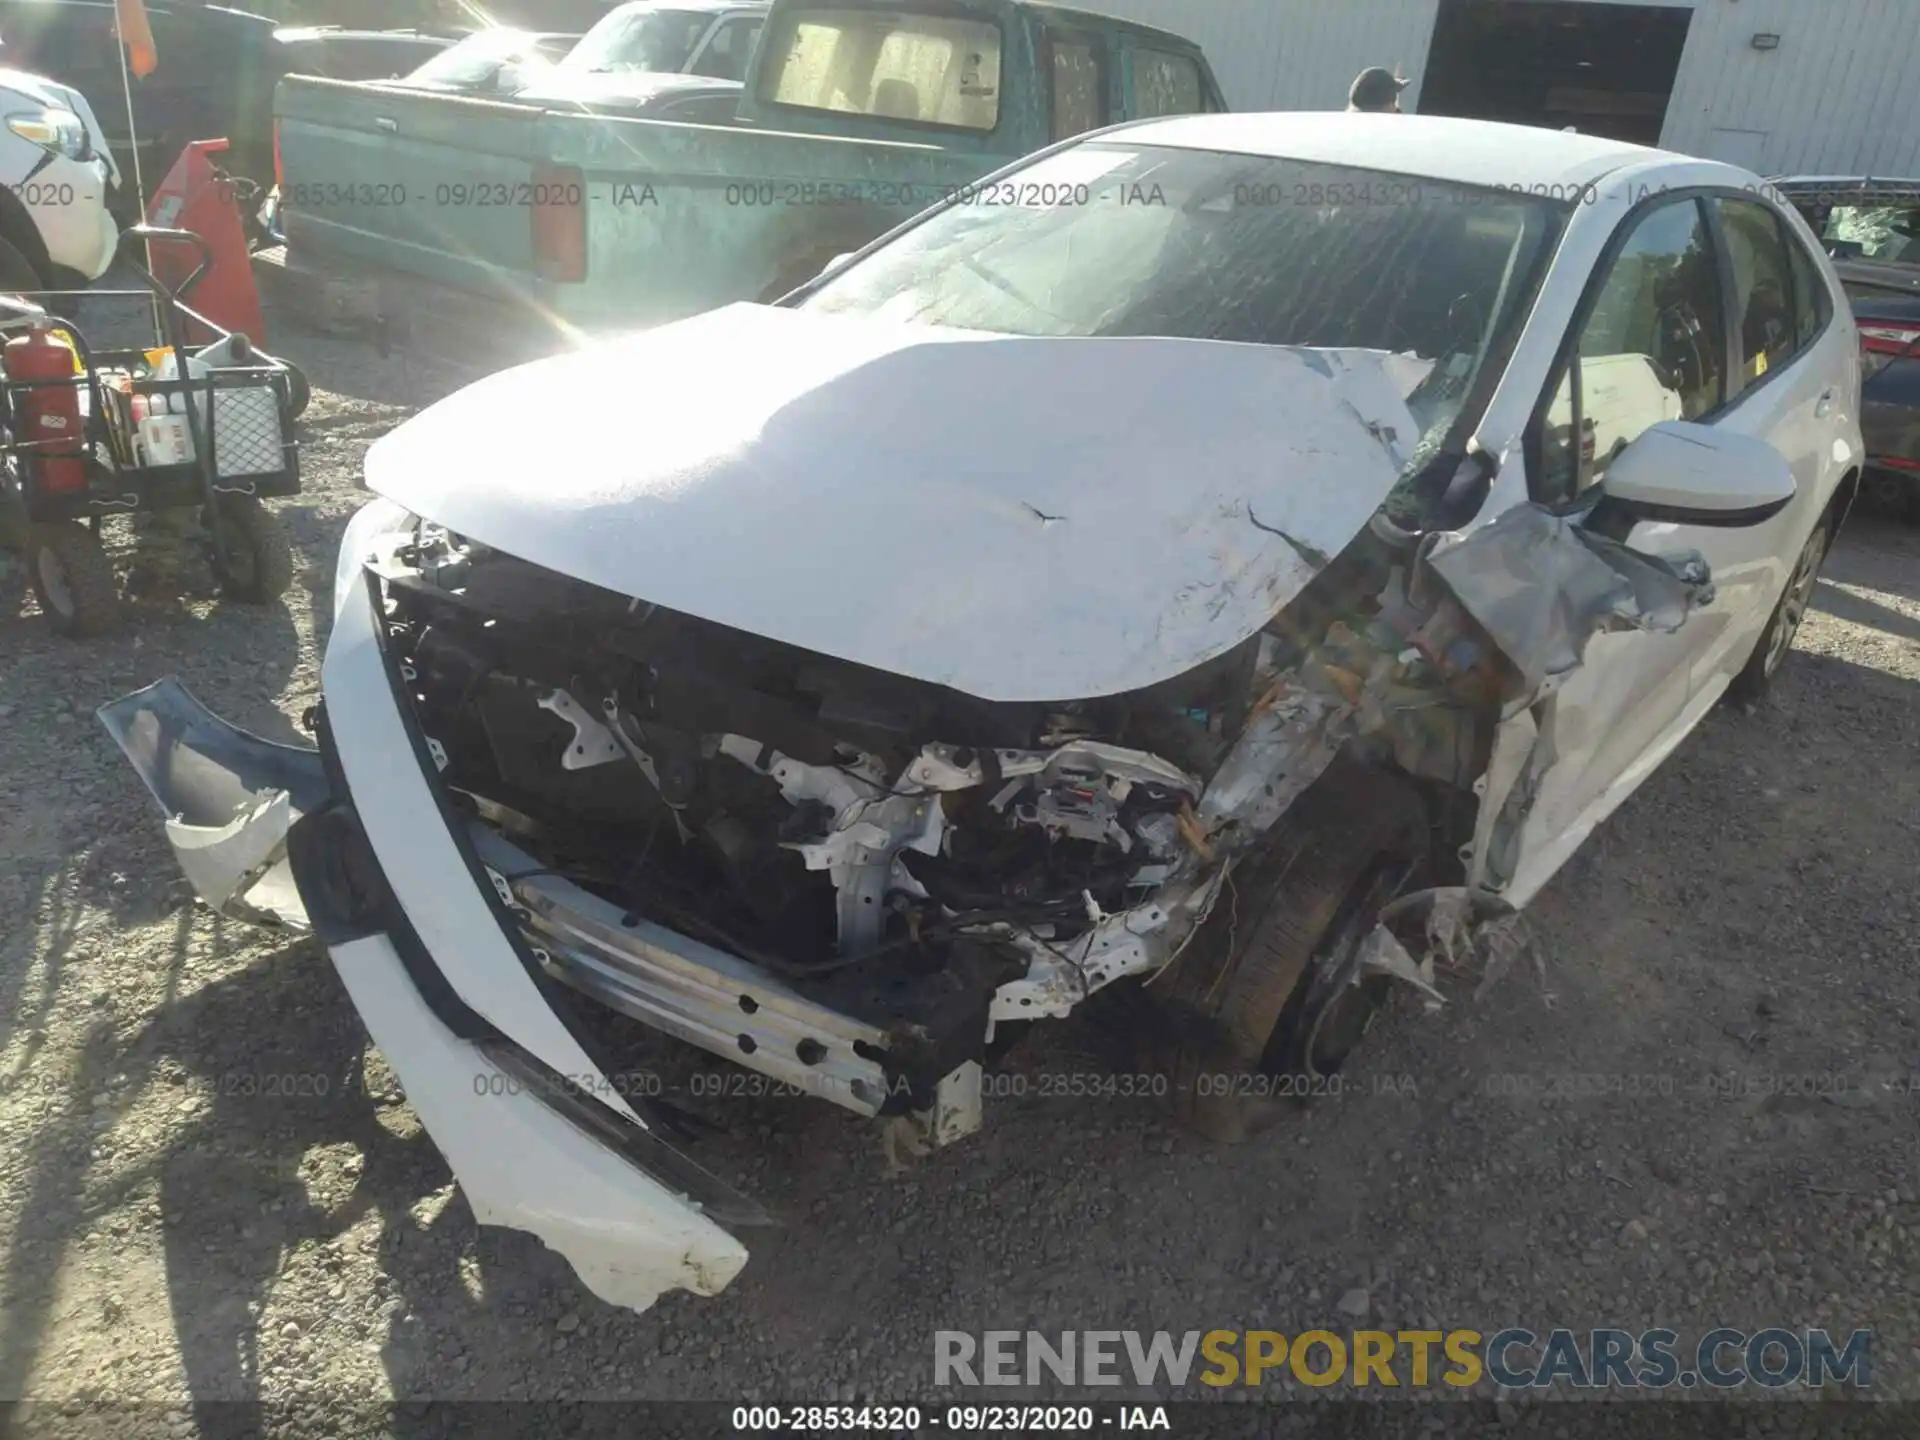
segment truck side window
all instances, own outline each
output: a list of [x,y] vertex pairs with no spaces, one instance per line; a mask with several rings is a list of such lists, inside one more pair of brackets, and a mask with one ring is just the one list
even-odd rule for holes
[[1198,64],[1189,56],[1136,46],[1132,54],[1131,93],[1129,99],[1129,118],[1139,118],[1202,113],[1207,107]]
[[1105,76],[1100,51],[1092,41],[1055,36],[1048,41],[1052,56],[1052,140],[1061,141],[1108,124]]
[[1540,422],[1541,471],[1535,487],[1536,497],[1551,504],[1571,500],[1602,479],[1613,458],[1644,431],[1666,420],[1698,420],[1721,408],[1726,392],[1727,360],[1717,259],[1699,203],[1685,198],[1665,204],[1640,217],[1612,263],[1577,338],[1573,355]]

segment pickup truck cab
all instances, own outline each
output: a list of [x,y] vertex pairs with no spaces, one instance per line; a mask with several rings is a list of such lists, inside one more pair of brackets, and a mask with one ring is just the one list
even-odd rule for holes
[[1029,0],[774,0],[751,53],[737,115],[728,127],[679,123],[525,101],[489,101],[295,77],[281,83],[277,98],[289,272],[362,287],[357,305],[330,296],[329,310],[361,309],[399,333],[452,311],[537,354],[579,336],[669,321],[735,301],[777,298],[935,202],[1019,203],[978,183],[1020,156],[1121,120],[1227,109],[1204,55],[1191,41],[1143,25]]

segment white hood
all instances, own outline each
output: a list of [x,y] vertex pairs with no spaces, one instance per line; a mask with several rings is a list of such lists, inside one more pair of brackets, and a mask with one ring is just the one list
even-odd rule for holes
[[372,447],[366,469],[371,490],[466,537],[607,589],[824,654],[1000,701],[1088,698],[1131,690],[1177,676],[1254,634],[1359,532],[1395,483],[1418,435],[1403,398],[1425,364],[1373,351],[1300,350],[1180,339],[1013,338],[742,304],[488,377],[427,410]]

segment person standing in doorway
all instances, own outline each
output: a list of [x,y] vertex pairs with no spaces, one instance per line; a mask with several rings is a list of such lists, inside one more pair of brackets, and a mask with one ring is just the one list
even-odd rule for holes
[[1399,95],[1409,82],[1384,68],[1375,66],[1362,71],[1350,87],[1348,112],[1400,113]]

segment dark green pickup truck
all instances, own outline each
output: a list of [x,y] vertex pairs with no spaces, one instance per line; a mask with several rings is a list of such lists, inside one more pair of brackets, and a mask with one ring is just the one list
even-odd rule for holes
[[1126,119],[1226,109],[1205,58],[1191,41],[1143,26],[1029,0],[775,0],[750,56],[737,117],[730,125],[692,124],[313,79],[283,81],[276,99],[288,270],[357,287],[379,318],[407,325],[447,315],[513,335],[514,349],[549,350],[579,335],[660,323],[735,301],[776,298],[923,208],[960,192],[974,204],[1023,200],[969,187],[1016,158],[1073,135]]

